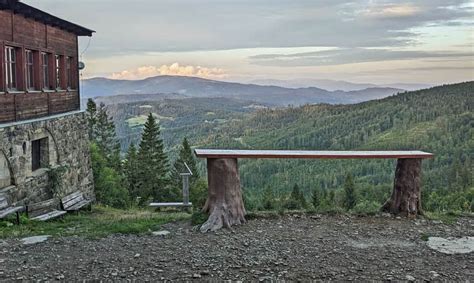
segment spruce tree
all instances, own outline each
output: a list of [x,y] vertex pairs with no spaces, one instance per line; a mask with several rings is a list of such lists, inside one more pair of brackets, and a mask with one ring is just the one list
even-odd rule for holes
[[[108,116],[107,110],[105,104],[101,103],[97,111],[95,133],[92,135],[95,137],[95,141],[98,147],[105,155],[109,161],[115,160],[113,161],[119,162],[120,160],[119,156],[120,150],[120,145],[116,137],[115,125],[114,124],[111,117]],[[118,160],[116,160],[118,156]]]
[[344,188],[344,207],[348,210],[349,210],[355,207],[356,203],[355,184],[354,186],[353,178],[351,174],[348,174],[345,181]]
[[88,125],[88,130],[89,140],[95,140],[95,136],[96,130],[95,130],[97,122],[97,106],[93,99],[89,98],[87,102],[87,107],[86,114]]
[[139,172],[138,153],[135,145],[132,143],[129,148],[127,152],[126,158],[124,162],[123,169],[124,174],[126,179],[126,183],[129,193],[133,200],[140,196],[139,191],[140,183],[141,181],[139,177]]
[[141,181],[138,185],[138,189],[141,200],[141,204],[145,203],[152,198],[157,201],[163,201],[169,199],[169,175],[168,160],[164,150],[163,142],[160,136],[160,128],[152,114],[149,114],[148,118],[144,126],[144,129],[138,152],[139,171],[138,175]]
[[273,210],[275,207],[275,199],[273,191],[271,187],[270,186],[266,186],[263,192],[262,198],[263,208],[265,210]]
[[321,199],[319,191],[316,189],[313,190],[312,199],[312,203],[314,208],[318,208],[321,204]]
[[295,184],[289,198],[286,203],[285,207],[288,209],[298,209],[305,208],[307,207],[306,200],[303,193],[297,184]]

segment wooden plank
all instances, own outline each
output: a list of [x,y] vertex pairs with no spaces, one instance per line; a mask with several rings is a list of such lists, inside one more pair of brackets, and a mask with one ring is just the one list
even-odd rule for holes
[[66,211],[53,210],[49,212],[48,213],[37,216],[33,218],[32,219],[32,220],[45,221],[55,218],[56,218],[63,215],[67,213]]
[[67,208],[64,208],[68,211],[75,211],[79,210],[84,207],[90,204],[91,202],[91,200],[83,199],[82,200],[72,205]]
[[73,193],[64,197],[61,201],[62,201],[63,206],[67,206],[80,201],[83,199],[83,195],[82,192],[78,191],[77,191]]
[[0,210],[3,209],[7,208],[9,206],[8,201],[6,198],[7,197],[0,197]]
[[349,159],[382,158],[395,158],[399,159],[410,158],[433,158],[433,154],[421,151],[311,151],[289,150],[232,150],[210,149],[195,149],[196,156],[202,158],[289,158],[322,159]]
[[187,204],[180,202],[172,202],[168,203],[150,203],[149,206],[152,207],[183,207],[192,206],[192,203],[190,202]]
[[11,214],[25,210],[24,209],[24,207],[11,207],[4,210],[0,210],[0,218],[3,218]]

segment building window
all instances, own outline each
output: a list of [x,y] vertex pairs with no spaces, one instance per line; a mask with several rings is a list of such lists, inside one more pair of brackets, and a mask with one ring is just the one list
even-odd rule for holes
[[26,74],[26,84],[27,90],[34,90],[35,88],[34,68],[34,56],[33,51],[29,50],[26,50],[25,55],[25,64],[26,64],[25,68]]
[[48,166],[49,162],[49,153],[48,138],[41,138],[43,139],[33,140],[31,145],[32,155],[32,171],[35,171],[41,168],[44,168]]
[[67,83],[67,88],[69,89],[73,89],[73,77],[71,65],[72,63],[72,58],[70,57],[66,57],[66,65]]
[[56,55],[55,57],[56,61],[56,87],[57,89],[61,89],[61,72],[62,74],[61,65],[61,57],[60,55]]
[[43,80],[42,83],[43,89],[51,89],[49,75],[49,55],[50,54],[42,52],[44,53],[41,53],[41,60],[42,76]]
[[5,81],[6,89],[9,90],[16,90],[17,88],[17,82],[16,65],[17,61],[16,50],[14,47],[7,47],[9,46],[5,47]]

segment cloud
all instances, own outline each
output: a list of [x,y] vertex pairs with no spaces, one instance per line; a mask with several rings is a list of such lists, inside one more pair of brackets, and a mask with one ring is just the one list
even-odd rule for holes
[[465,52],[443,51],[436,52],[428,51],[414,51],[406,50],[402,51],[383,49],[353,48],[340,48],[336,49],[312,52],[289,54],[262,54],[249,57],[253,64],[267,66],[323,66],[349,64],[358,63],[396,60],[419,59],[429,58],[450,59],[464,57],[474,57],[474,52]]
[[[456,24],[464,25],[464,20],[472,22],[472,8],[469,4],[473,0],[419,0],[415,1],[377,0],[306,0],[294,1],[272,0],[250,0],[230,1],[208,0],[141,0],[137,1],[121,0],[84,1],[84,5],[76,3],[83,1],[64,0],[65,5],[58,5],[58,0],[23,0],[26,2],[59,16],[98,31],[94,36],[87,56],[110,56],[120,54],[135,54],[143,52],[174,52],[204,50],[224,50],[246,48],[327,46],[348,47],[370,47],[403,46],[419,41],[419,34],[413,30],[435,25]],[[130,18],[134,21],[124,21]]]
[[375,5],[370,7],[362,12],[363,16],[378,18],[389,18],[408,17],[417,15],[421,12],[420,8],[412,4],[404,4],[400,5],[392,4],[387,4],[385,5]]
[[227,75],[223,69],[217,68],[210,68],[198,66],[182,66],[178,63],[174,63],[170,65],[161,65],[160,67],[152,66],[142,66],[135,69],[130,70],[126,70],[112,74],[109,78],[116,79],[122,79],[133,80],[142,79],[155,76],[161,75],[184,76],[191,76],[204,78],[221,79],[227,77]]

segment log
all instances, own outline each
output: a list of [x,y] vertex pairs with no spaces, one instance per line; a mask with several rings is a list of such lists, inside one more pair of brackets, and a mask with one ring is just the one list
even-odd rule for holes
[[398,159],[397,164],[394,181],[394,187],[391,196],[382,207],[382,211],[397,215],[415,217],[420,214],[423,214],[421,204],[421,169],[422,159]]
[[229,228],[232,226],[242,224],[246,222],[245,217],[246,212],[244,206],[240,184],[240,179],[237,159],[229,158],[207,159],[208,179],[208,197],[202,211],[209,214],[209,218],[200,228],[201,232],[215,231],[222,228]]

